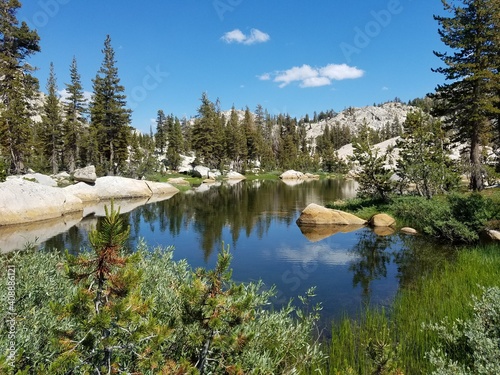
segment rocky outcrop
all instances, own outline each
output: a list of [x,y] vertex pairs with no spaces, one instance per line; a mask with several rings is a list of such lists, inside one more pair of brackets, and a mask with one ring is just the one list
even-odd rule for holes
[[82,182],[93,183],[96,181],[97,177],[96,173],[95,166],[91,165],[83,168],[77,169],[73,172],[73,177],[75,181]]
[[231,171],[227,173],[225,177],[229,180],[242,180],[247,178],[243,175],[239,173],[234,171]]
[[49,176],[38,173],[32,172],[34,173],[30,173],[22,175],[9,176],[8,175],[7,180],[16,179],[22,179],[28,181],[34,182],[45,186],[55,187],[59,186],[56,180]]
[[384,213],[380,213],[372,216],[369,221],[369,225],[373,227],[390,227],[396,224],[396,220],[389,215],[388,215]]
[[163,183],[131,179],[122,177],[110,176],[96,178],[95,184],[93,186],[83,183],[79,183],[63,189],[87,202],[114,199],[124,199],[150,197],[153,195],[172,195],[180,191],[169,183]]
[[297,225],[365,225],[366,221],[352,214],[339,210],[329,209],[313,203],[307,206],[302,212],[300,216],[297,220]]
[[12,179],[0,184],[0,226],[7,225],[25,223],[57,218],[71,213],[83,211],[83,203],[81,199],[63,189],[44,185],[22,179]]
[[93,186],[82,182],[63,188],[51,187],[19,178],[10,179],[4,183],[0,183],[0,226],[27,223],[58,218],[73,213],[79,213],[80,217],[85,213],[93,213],[92,206],[102,201],[108,201],[112,199],[143,198],[144,203],[151,202],[153,196],[155,201],[166,199],[176,194],[179,190],[170,184],[156,182],[135,180],[121,177],[103,177],[97,179]]
[[305,179],[305,175],[301,172],[293,170],[288,170],[279,176],[280,179],[299,179],[297,180]]
[[280,175],[280,179],[285,180],[300,180],[311,179],[315,179],[319,178],[319,175],[316,175],[308,173],[305,174],[301,172],[293,170],[289,170]]

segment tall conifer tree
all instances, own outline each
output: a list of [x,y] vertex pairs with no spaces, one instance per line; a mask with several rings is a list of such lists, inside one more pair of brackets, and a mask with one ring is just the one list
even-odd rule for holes
[[64,104],[65,119],[64,126],[65,130],[64,149],[64,163],[69,172],[73,172],[76,167],[82,167],[81,153],[82,141],[85,137],[81,135],[85,132],[85,127],[86,121],[85,114],[87,111],[87,102],[84,95],[80,75],[78,71],[76,58],[74,56],[70,68],[70,76],[71,80],[69,84],[66,84],[66,91],[68,95]]
[[17,10],[22,6],[18,0],[0,0],[0,77],[3,77],[0,81],[0,152],[8,161],[10,172],[19,173],[25,168],[24,163],[29,156],[30,149],[32,125],[31,116],[33,112],[32,103],[38,89],[38,82],[30,73],[33,69],[25,60],[40,50],[39,37],[36,31],[30,29],[24,21],[20,25],[16,16]]
[[51,171],[54,174],[58,173],[61,162],[63,146],[63,123],[56,79],[53,62],[50,67],[49,77],[47,83],[47,97],[46,97],[43,109],[42,126],[43,130],[40,135],[42,141],[41,148],[43,150],[44,158],[49,162]]
[[437,106],[434,114],[446,117],[447,124],[456,131],[457,140],[469,142],[470,147],[470,187],[475,191],[483,189],[483,180],[481,162],[481,147],[485,144],[490,133],[491,119],[500,112],[499,103],[498,64],[499,45],[497,43],[500,32],[500,25],[498,21],[500,10],[500,0],[467,0],[451,2],[447,0],[442,0],[444,9],[451,13],[451,17],[434,16],[440,25],[439,34],[444,44],[454,52],[435,53],[446,65],[433,70],[444,75],[448,83],[438,86],[434,96],[437,100]]
[[93,96],[90,107],[91,123],[91,134],[97,138],[95,141],[98,147],[97,151],[98,153],[97,158],[94,162],[99,163],[98,168],[99,172],[111,175],[119,174],[125,171],[125,165],[128,155],[128,147],[131,131],[130,124],[130,110],[126,108],[126,97],[124,94],[124,87],[120,84],[120,80],[116,64],[114,51],[111,45],[111,37],[108,35],[105,40],[103,52],[104,56],[104,60],[98,73],[93,81]]

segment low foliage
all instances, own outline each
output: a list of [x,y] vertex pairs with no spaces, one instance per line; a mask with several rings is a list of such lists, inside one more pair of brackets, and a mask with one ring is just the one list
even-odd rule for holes
[[445,197],[437,197],[431,200],[428,200],[416,197],[410,197],[396,200],[391,206],[393,213],[405,223],[418,229],[424,234],[449,241],[456,242],[472,243],[478,241],[480,231],[484,229],[488,221],[499,218],[499,206],[490,199],[486,198],[479,194],[461,194],[455,193]]
[[[232,281],[229,267],[231,257],[227,248],[222,249],[214,270],[197,269],[192,271],[185,261],[173,262],[171,250],[151,250],[141,243],[135,253],[129,254],[122,247],[128,235],[128,228],[122,225],[117,212],[112,207],[103,226],[91,233],[93,251],[66,257],[57,253],[30,251],[14,253],[2,257],[0,288],[4,290],[7,277],[3,274],[9,265],[16,269],[16,346],[18,350],[14,363],[16,370],[28,374],[66,374],[71,373],[204,374],[211,373],[244,374],[296,373],[319,367],[324,361],[324,355],[317,344],[313,342],[312,332],[318,316],[316,312],[305,313],[289,305],[278,312],[267,309],[274,290],[263,291],[261,283],[237,284]],[[9,343],[3,334],[0,338],[0,370],[11,370],[8,363]],[[1,319],[2,331],[7,328],[6,319]]]
[[425,325],[425,328],[436,331],[440,339],[439,345],[431,350],[428,354],[430,361],[436,368],[432,375],[492,375],[500,373],[500,288],[496,287],[483,288],[483,295],[479,298],[473,296],[473,315],[470,319],[464,320],[458,319],[451,324],[445,321],[438,324]]
[[[462,374],[497,374],[500,361],[498,356],[500,299],[498,298],[500,257],[497,246],[486,248],[465,249],[459,252],[455,261],[442,263],[423,277],[420,273],[411,284],[401,290],[390,310],[377,310],[369,309],[357,319],[346,318],[334,324],[330,344],[330,352],[327,371],[331,374],[397,374],[426,375],[439,368],[435,375]],[[469,359],[473,359],[477,365],[487,362],[494,372],[474,372],[480,367],[472,367]],[[485,290],[492,292],[481,299],[476,299],[473,307],[469,302],[470,296],[483,294]],[[458,360],[457,373],[452,371],[450,359]],[[463,366],[469,366],[472,372],[458,372]],[[420,257],[422,249],[416,249],[413,257]],[[430,325],[438,329],[429,329]],[[496,349],[490,350],[496,344]]]

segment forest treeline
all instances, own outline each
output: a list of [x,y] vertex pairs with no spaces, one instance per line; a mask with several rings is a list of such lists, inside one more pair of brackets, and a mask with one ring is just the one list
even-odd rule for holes
[[[181,154],[190,154],[196,157],[192,164],[202,164],[214,169],[244,172],[256,167],[266,171],[296,169],[305,171],[346,172],[346,164],[337,158],[336,150],[347,143],[368,147],[395,136],[405,135],[405,139],[416,139],[412,133],[438,131],[441,139],[468,145],[467,170],[473,191],[484,188],[484,146],[489,145],[495,150],[499,143],[500,83],[498,71],[500,64],[498,1],[475,0],[467,9],[450,5],[446,8],[455,13],[455,17],[435,17],[440,26],[439,33],[447,47],[463,51],[455,54],[434,52],[444,63],[434,71],[445,76],[448,83],[439,86],[425,98],[413,100],[409,103],[425,113],[419,126],[394,121],[377,130],[372,129],[366,121],[355,130],[344,123],[329,121],[322,134],[313,140],[307,138],[307,131],[314,122],[331,119],[336,113],[331,110],[299,119],[286,114],[271,115],[260,105],[253,109],[222,111],[220,100],[211,101],[206,93],[202,93],[197,115],[194,119],[180,119],[159,109],[156,118],[156,128],[143,135],[131,127],[131,115],[120,79],[110,36],[105,39],[101,66],[92,82],[92,95],[88,101],[85,97],[76,58],[70,64],[70,82],[64,84],[66,95],[62,101],[52,63],[44,96],[39,91],[39,84],[28,61],[29,57],[40,52],[40,39],[36,31],[17,20],[16,13],[21,5],[18,0],[0,1],[0,10],[3,21],[0,25],[0,77],[0,172],[0,176],[23,173],[30,169],[52,174],[94,164],[99,175],[121,175],[135,177],[166,170],[176,170],[181,162]],[[434,145],[435,149],[446,146],[444,141]]]

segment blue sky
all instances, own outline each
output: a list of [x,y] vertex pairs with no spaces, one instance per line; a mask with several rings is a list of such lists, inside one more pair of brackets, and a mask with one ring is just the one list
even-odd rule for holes
[[364,106],[399,98],[404,101],[423,96],[444,81],[443,77],[430,71],[441,63],[433,54],[433,50],[443,51],[444,47],[437,33],[438,26],[432,15],[443,13],[441,0],[372,0],[350,1],[322,0],[305,1],[263,0],[146,0],[140,1],[118,0],[24,0],[17,17],[37,30],[41,38],[41,52],[30,59],[30,63],[36,66],[41,88],[45,90],[50,61],[54,63],[59,89],[69,82],[69,68],[72,58],[76,57],[85,90],[91,92],[93,79],[103,60],[102,49],[106,35],[110,34],[121,81],[125,87],[129,106],[133,109],[132,126],[147,132],[159,109],[179,117],[196,115],[203,91],[214,101],[219,98],[222,108],[254,109],[259,103],[272,114],[287,113],[295,117],[331,109],[338,111],[350,106]]

